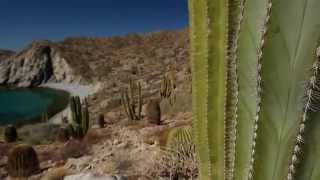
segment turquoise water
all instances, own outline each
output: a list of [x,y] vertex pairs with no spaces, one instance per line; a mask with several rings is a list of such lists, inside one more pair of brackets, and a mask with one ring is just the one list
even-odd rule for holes
[[63,91],[46,88],[22,89],[10,89],[0,88],[0,125],[9,124],[25,124],[40,120],[43,113],[47,112],[49,116],[51,116],[62,110],[67,106],[69,97],[69,93]]

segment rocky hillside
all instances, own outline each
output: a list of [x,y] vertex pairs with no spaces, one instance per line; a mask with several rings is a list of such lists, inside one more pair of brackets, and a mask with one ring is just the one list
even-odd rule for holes
[[[84,139],[80,141],[72,139],[65,143],[55,142],[56,133],[52,133],[53,126],[57,128],[61,125],[33,124],[19,129],[19,136],[24,137],[26,142],[33,145],[38,154],[42,172],[29,179],[57,179],[70,173],[75,175],[71,180],[88,179],[87,176],[79,177],[82,173],[91,173],[103,176],[99,179],[109,179],[109,175],[119,174],[134,179],[163,179],[158,176],[169,178],[168,172],[176,168],[162,166],[167,159],[159,160],[162,156],[163,152],[161,147],[166,145],[166,141],[169,132],[175,128],[190,125],[192,117],[191,108],[191,72],[188,59],[188,34],[186,30],[179,31],[167,31],[143,34],[133,34],[119,37],[103,38],[68,38],[61,42],[38,41],[33,43],[20,52],[0,61],[0,84],[24,87],[36,86],[50,82],[63,82],[81,84],[99,85],[98,91],[89,95],[88,100],[90,119],[92,127]],[[159,90],[162,77],[167,73],[174,74],[176,86],[173,91],[175,99],[172,105],[167,99],[160,102],[162,125],[153,125],[148,123],[148,119],[142,111],[143,119],[135,122],[128,119],[120,102],[120,93],[122,89],[128,86],[130,80],[140,81],[142,89],[142,104],[146,105],[150,99],[159,98]],[[5,168],[7,161],[6,156],[13,144],[8,144],[0,142],[0,179],[8,178],[8,174]],[[106,124],[105,128],[97,128],[98,115],[103,115]],[[192,162],[190,167],[194,167],[196,163]]]
[[6,50],[1,50],[0,48],[0,61],[3,60],[7,59],[11,56],[15,54],[15,52],[14,51]]
[[[178,72],[186,67],[188,54],[188,37],[186,29],[179,31],[167,31],[143,34],[133,34],[108,38],[68,38],[61,42],[38,41],[33,43],[20,52],[12,56],[5,58],[0,63],[0,84],[5,85],[24,87],[36,86],[48,82],[75,82],[81,84],[90,84],[98,82],[103,82],[109,85],[116,83],[127,83],[128,79],[148,75],[145,79],[155,79],[151,76],[157,76],[164,73],[170,69],[174,69]],[[0,51],[0,60],[2,56]]]

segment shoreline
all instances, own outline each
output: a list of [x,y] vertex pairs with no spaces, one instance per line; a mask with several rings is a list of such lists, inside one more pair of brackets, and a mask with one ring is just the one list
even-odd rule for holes
[[[97,92],[100,86],[100,83],[96,83],[95,85],[80,85],[76,83],[68,83],[63,82],[59,83],[48,83],[40,85],[39,87],[51,88],[52,89],[62,90],[67,92],[70,93],[70,96],[78,96],[82,99]],[[69,120],[70,115],[69,108],[69,104],[66,108],[59,112],[49,119],[47,123],[57,124],[61,124],[63,122],[61,121],[62,117],[63,117],[67,116]]]

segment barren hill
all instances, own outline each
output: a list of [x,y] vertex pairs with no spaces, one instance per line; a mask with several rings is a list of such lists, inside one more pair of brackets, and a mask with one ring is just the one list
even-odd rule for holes
[[162,73],[175,64],[175,68],[182,68],[181,64],[187,63],[187,55],[188,38],[186,29],[180,31],[167,31],[143,34],[132,34],[125,36],[119,36],[107,38],[82,38],[80,37],[68,38],[61,42],[40,41],[34,42],[19,53],[0,63],[0,84],[24,87],[36,86],[48,82],[76,82],[82,84],[86,84],[110,79],[117,75],[119,81],[123,82],[132,74],[136,75],[141,74],[153,74],[155,70]]

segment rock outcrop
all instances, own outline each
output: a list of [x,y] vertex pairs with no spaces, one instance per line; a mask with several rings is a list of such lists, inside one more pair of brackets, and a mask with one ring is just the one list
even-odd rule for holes
[[72,82],[81,79],[75,77],[72,70],[65,60],[60,56],[59,52],[55,49],[55,45],[48,41],[38,41],[40,42],[35,42],[19,53],[1,61],[0,62],[0,84],[3,85],[19,87],[31,87],[40,85],[47,82],[52,82],[61,81]]
[[109,86],[116,84],[120,86],[127,84],[129,79],[145,79],[150,87],[154,83],[149,81],[155,77],[159,78],[166,72],[173,69],[179,72],[186,68],[188,63],[188,35],[187,30],[181,30],[179,31],[165,31],[152,33],[138,34],[130,34],[126,36],[120,36],[101,38],[85,38],[81,37],[67,38],[61,42],[39,41],[33,43],[20,52],[4,59],[0,61],[0,85],[9,86],[26,87],[37,86],[49,82],[68,82],[77,83],[83,85],[94,84],[97,82],[104,82]]
[[11,56],[15,54],[15,52],[10,50],[1,50],[0,48],[0,61],[7,59]]

